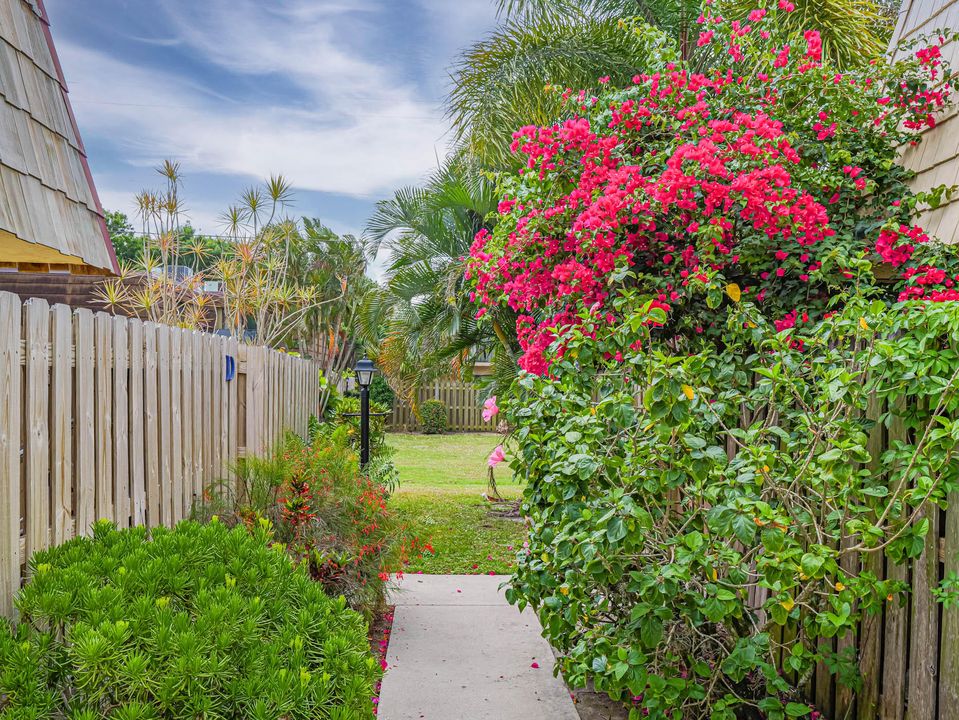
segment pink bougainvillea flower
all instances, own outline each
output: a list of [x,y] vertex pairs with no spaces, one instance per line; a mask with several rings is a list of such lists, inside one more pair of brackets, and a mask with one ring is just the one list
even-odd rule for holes
[[535,661],[531,663],[530,667],[534,669],[539,669],[540,665]]
[[502,445],[498,445],[493,451],[490,455],[488,459],[488,466],[492,468],[497,465],[505,459],[505,454],[504,449]]
[[497,405],[497,400],[496,396],[492,396],[484,402],[484,408],[482,412],[482,417],[484,422],[488,422],[499,413],[499,408]]

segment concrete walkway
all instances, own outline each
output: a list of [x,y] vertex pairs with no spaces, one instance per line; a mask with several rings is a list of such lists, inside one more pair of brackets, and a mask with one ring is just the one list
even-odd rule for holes
[[522,613],[507,603],[499,587],[508,576],[449,576],[407,575],[391,597],[396,607],[387,660],[389,666],[381,688],[379,711],[380,720],[579,720],[563,680],[552,676],[553,656],[534,613],[528,609]]

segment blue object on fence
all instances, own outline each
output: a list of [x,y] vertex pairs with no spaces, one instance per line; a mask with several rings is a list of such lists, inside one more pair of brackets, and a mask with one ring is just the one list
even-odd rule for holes
[[236,362],[234,357],[230,355],[226,355],[225,358],[226,362],[225,369],[225,378],[226,382],[231,382],[235,378],[236,372]]

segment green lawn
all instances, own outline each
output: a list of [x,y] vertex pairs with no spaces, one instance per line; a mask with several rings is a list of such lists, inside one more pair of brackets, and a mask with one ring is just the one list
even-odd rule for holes
[[[439,574],[510,573],[515,565],[515,555],[526,537],[521,521],[492,516],[482,494],[487,488],[487,457],[500,440],[498,435],[486,433],[439,435],[389,434],[388,441],[397,451],[394,460],[400,476],[400,488],[391,500],[412,533],[422,543],[431,543],[434,552],[413,558],[406,571]],[[496,468],[496,480],[501,493],[507,497],[518,497],[521,491],[513,481],[505,462]]]

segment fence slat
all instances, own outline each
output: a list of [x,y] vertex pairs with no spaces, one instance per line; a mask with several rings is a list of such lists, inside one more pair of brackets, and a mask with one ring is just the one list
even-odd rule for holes
[[218,472],[217,480],[225,479],[228,473],[227,469],[229,465],[229,426],[230,420],[229,407],[228,386],[225,380],[225,373],[227,349],[225,339],[217,338],[216,345],[216,361],[214,371],[214,379],[217,389],[217,398],[218,412],[220,420],[218,425],[219,435],[217,444],[219,453]]
[[172,435],[171,390],[170,327],[157,325],[158,387],[159,446],[160,468],[160,480],[159,491],[160,505],[159,512],[160,524],[168,526],[173,524],[172,503]]
[[[943,720],[959,720],[959,606],[954,604],[942,610],[941,645],[939,660],[939,717]],[[946,513],[944,544],[944,577],[959,573],[959,491],[950,495],[950,511]]]
[[195,331],[191,337],[193,377],[191,381],[192,407],[193,420],[191,429],[192,433],[193,463],[193,493],[195,497],[201,498],[206,486],[203,472],[204,464],[203,443],[202,438],[204,422],[202,399],[202,369],[203,365],[202,348],[202,335]]
[[908,720],[936,720],[937,693],[936,676],[938,660],[938,605],[933,594],[938,582],[938,507],[926,507],[917,519],[920,523],[925,517],[930,523],[922,554],[913,563],[912,609],[907,711],[906,716]]
[[[863,683],[857,698],[857,717],[861,720],[872,720],[878,716],[881,681],[882,615],[878,613],[873,614],[867,613],[861,621],[859,654],[860,660],[860,671]],[[877,422],[871,430],[866,444],[873,459],[869,466],[870,471],[877,473],[881,471],[880,457],[883,447],[884,427]],[[863,563],[863,569],[871,573],[881,580],[884,575],[883,558],[880,552],[867,554]],[[880,418],[881,402],[874,398],[869,401],[866,417],[876,422]]]
[[20,586],[21,574],[19,554],[20,532],[20,491],[21,365],[20,361],[21,319],[21,305],[18,296],[0,291],[0,387],[4,388],[0,396],[0,497],[5,501],[0,503],[0,613],[10,618],[13,614],[13,599]]
[[227,385],[228,407],[229,420],[228,425],[228,438],[227,459],[230,479],[234,478],[233,470],[237,461],[239,428],[238,399],[239,377],[239,362],[238,341],[232,337],[227,344],[228,355],[233,359],[235,375]]
[[159,378],[157,345],[158,341],[157,330],[158,326],[152,322],[143,325],[144,343],[144,399],[146,462],[146,471],[145,475],[147,523],[148,527],[158,527],[161,523],[160,462],[159,425]]
[[183,332],[180,347],[180,358],[181,376],[180,381],[182,420],[181,433],[182,441],[182,479],[180,493],[181,511],[184,517],[188,517],[191,511],[195,496],[193,432],[193,336],[193,332]]
[[97,520],[114,520],[113,493],[113,463],[112,442],[113,424],[112,415],[113,411],[112,396],[113,387],[112,374],[112,317],[105,313],[97,313],[95,317],[95,343],[96,453],[96,478],[95,511]]
[[146,490],[146,467],[144,398],[144,329],[141,321],[134,319],[129,322],[129,385],[130,401],[129,414],[131,506],[131,521],[134,526],[145,525],[147,517]]
[[207,335],[204,339],[205,381],[204,414],[208,419],[208,424],[205,430],[205,446],[208,451],[206,478],[208,483],[216,482],[219,472],[219,463],[220,459],[218,450],[219,420],[217,397],[217,389],[215,369],[216,357],[214,339]]
[[181,384],[182,362],[181,358],[182,332],[179,328],[171,330],[169,334],[170,346],[170,400],[168,406],[170,410],[170,465],[171,469],[170,504],[171,522],[176,523],[182,520],[184,516],[183,486],[182,417],[182,399]]
[[[883,655],[882,690],[880,705],[880,719],[885,720],[901,720],[904,714],[908,649],[907,637],[909,618],[908,605],[902,606],[897,602],[889,602],[886,609]],[[909,581],[908,566],[898,564],[886,559],[886,578],[892,580]],[[898,440],[903,441],[907,438],[905,430],[899,418],[894,418],[888,430],[888,446]]]
[[48,413],[49,389],[49,362],[48,351],[50,319],[48,302],[41,299],[31,299],[26,302],[23,308],[25,347],[25,362],[24,385],[25,407],[24,425],[26,434],[24,448],[25,494],[25,563],[36,552],[50,546],[49,438]]
[[114,512],[115,520],[119,527],[130,527],[130,475],[129,400],[129,379],[128,374],[129,352],[128,324],[126,318],[117,317],[113,318],[113,428]]
[[76,351],[75,387],[76,417],[75,430],[77,473],[75,484],[76,498],[76,509],[75,532],[79,535],[89,535],[96,516],[96,470],[95,371],[95,350],[94,319],[91,310],[81,309],[74,312]]
[[51,401],[49,411],[52,503],[53,544],[60,544],[73,537],[73,417],[73,322],[71,309],[64,305],[55,305],[51,312],[51,335],[52,339],[51,354]]

